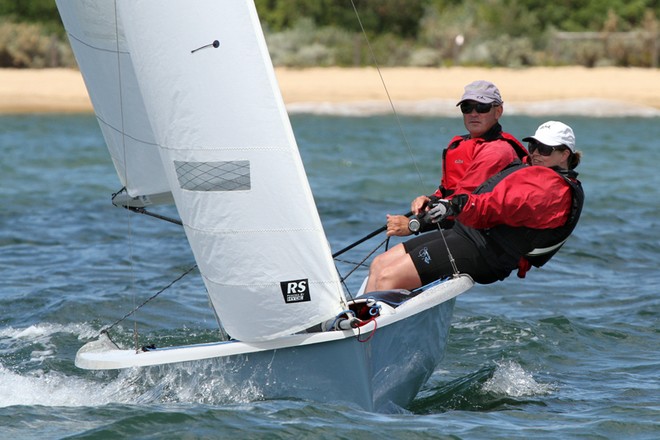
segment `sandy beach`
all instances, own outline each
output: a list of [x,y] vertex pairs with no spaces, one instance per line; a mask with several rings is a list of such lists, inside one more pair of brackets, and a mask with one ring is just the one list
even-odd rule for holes
[[[635,68],[602,68],[590,69],[578,67],[511,69],[457,68],[384,68],[379,72],[373,68],[323,68],[297,69],[277,68],[276,73],[288,111],[342,114],[386,113],[391,111],[388,94],[398,112],[412,114],[443,114],[456,115],[455,103],[461,94],[465,84],[477,79],[488,79],[500,88],[507,113],[540,115],[545,114],[583,114],[589,116],[612,116],[625,115],[660,116],[660,70]],[[0,69],[0,113],[69,112],[92,112],[92,107],[79,71],[67,69],[20,70],[16,69]]]

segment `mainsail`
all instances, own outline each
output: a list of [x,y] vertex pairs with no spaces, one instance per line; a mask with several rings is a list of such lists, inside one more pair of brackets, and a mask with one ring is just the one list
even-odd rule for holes
[[297,332],[336,315],[344,309],[342,289],[279,90],[253,0],[196,0],[192,2],[165,2],[154,0],[57,1],[58,6],[121,180],[131,191],[131,196],[171,192],[213,306],[226,331],[233,337],[247,342],[271,339]]

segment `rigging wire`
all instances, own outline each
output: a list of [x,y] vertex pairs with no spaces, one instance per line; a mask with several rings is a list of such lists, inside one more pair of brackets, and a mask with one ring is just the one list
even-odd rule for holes
[[353,295],[345,282],[347,278],[355,272],[359,267],[366,266],[364,263],[369,258],[379,249],[384,245],[388,243],[390,237],[388,237],[379,244],[370,252],[358,263],[351,263],[346,261],[340,260],[336,261],[341,261],[347,263],[355,265],[346,275],[340,278],[340,282],[343,284],[352,299]]
[[[118,89],[118,93],[120,117],[120,128],[124,169],[124,182],[127,188],[129,182],[128,173],[126,144],[125,125],[124,102],[121,63],[121,58],[119,40],[119,23],[117,7],[117,3],[115,0],[114,5],[115,33],[115,41],[117,65]],[[131,217],[128,213],[126,216],[129,268],[129,282],[132,294],[131,296],[134,308],[128,316],[132,315],[139,307],[135,308],[136,301],[135,290],[136,283],[134,269],[134,259],[132,241]],[[137,324],[137,319],[133,318],[133,330],[134,346],[137,353],[139,350],[139,338]]]
[[355,264],[354,262],[355,266],[348,274],[341,278],[342,282],[346,280],[358,267],[363,266],[364,266],[365,261],[375,253],[378,249],[384,245],[389,241],[389,237],[386,238],[386,239],[379,244],[370,252],[359,262]]
[[357,8],[355,4],[354,0],[351,0],[351,4],[353,8],[363,35],[365,39],[370,55],[375,66],[382,84],[400,132],[404,142],[407,148],[417,174],[420,184],[423,185],[423,180],[413,152],[409,142],[397,111],[390,94],[378,62],[368,36],[362,22]]
[[[397,125],[407,149],[418,177],[420,185],[423,186],[423,179],[413,151],[409,142],[397,111],[388,89],[378,62],[368,36],[362,22],[357,8],[355,4],[354,0],[350,0],[361,30],[366,42],[370,55],[375,66],[384,89],[393,114],[397,123]],[[438,223],[438,230],[439,230],[448,253],[449,259],[455,274],[459,273],[453,257],[447,243],[443,229]],[[349,276],[377,250],[384,244],[382,242],[372,251],[357,265],[345,276],[341,278],[342,283]],[[364,239],[351,245],[333,256],[337,255],[345,250],[347,250],[364,241]],[[389,241],[388,237],[384,243]]]
[[142,307],[154,299],[162,293],[195,269],[197,268],[197,264],[195,264],[178,277],[172,281],[166,286],[161,289],[150,297],[144,301],[138,306],[135,307],[129,312],[109,326],[101,330],[101,334],[106,334],[115,326],[133,314]]

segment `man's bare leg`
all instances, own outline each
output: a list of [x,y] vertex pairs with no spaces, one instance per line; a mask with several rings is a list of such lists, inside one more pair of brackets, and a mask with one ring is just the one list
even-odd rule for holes
[[412,260],[405,250],[402,244],[399,244],[388,251],[375,258],[371,265],[370,269],[369,278],[365,289],[365,293],[380,290],[403,289],[411,290],[421,286],[421,281]]

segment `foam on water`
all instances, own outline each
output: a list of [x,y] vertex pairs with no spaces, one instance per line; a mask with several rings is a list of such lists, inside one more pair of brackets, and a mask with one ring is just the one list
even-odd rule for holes
[[9,341],[14,340],[19,340],[44,343],[49,341],[54,334],[61,333],[72,334],[76,335],[81,339],[94,337],[99,332],[91,326],[87,324],[73,323],[69,324],[45,323],[35,324],[22,329],[20,328],[8,327],[0,328],[0,340],[5,339]]
[[68,376],[60,372],[37,370],[22,374],[14,372],[0,365],[0,407],[5,407],[17,405],[66,406],[70,407],[85,406],[98,406],[113,403],[127,403],[135,400],[129,388],[126,388],[123,380],[109,382],[102,385],[89,380]]
[[513,397],[520,397],[542,395],[548,394],[554,389],[550,385],[537,382],[530,373],[524,370],[516,361],[506,361],[496,362],[497,366],[491,378],[486,381],[482,386],[482,391]]
[[238,403],[259,400],[263,397],[258,389],[250,383],[228,384],[223,377],[223,363],[204,362],[117,371],[89,372],[73,369],[75,376],[48,368],[45,364],[57,358],[58,348],[52,340],[59,335],[75,335],[80,341],[96,337],[98,331],[88,324],[67,324],[41,323],[23,328],[7,327],[0,329],[0,351],[5,359],[20,357],[20,352],[30,351],[30,359],[12,367],[0,359],[0,407],[23,405],[82,407],[94,407],[115,403],[124,404],[175,403],[202,403],[207,404]]
[[[23,328],[7,327],[0,329],[0,350],[3,354],[3,358],[0,362],[0,407],[20,405],[65,406],[94,406],[112,403],[130,401],[134,396],[126,386],[125,378],[100,385],[95,381],[68,375],[64,372],[54,370],[48,367],[48,361],[57,360],[58,348],[52,340],[59,335],[73,335],[80,339],[92,338],[97,332],[88,324],[71,324],[41,323]],[[21,352],[30,352],[29,360],[25,360],[16,365],[9,365],[7,361],[21,356]]]

